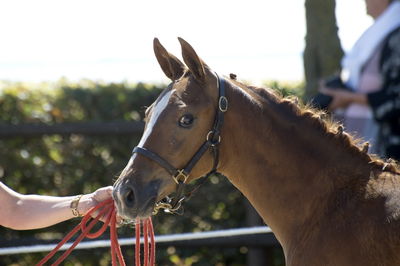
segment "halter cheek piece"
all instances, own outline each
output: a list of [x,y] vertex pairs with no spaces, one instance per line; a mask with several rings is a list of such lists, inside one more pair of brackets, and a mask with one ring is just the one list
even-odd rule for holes
[[228,101],[225,95],[225,80],[216,74],[218,82],[219,97],[218,100],[218,108],[215,115],[213,127],[208,133],[205,141],[189,161],[184,168],[180,169],[176,168],[167,161],[157,154],[145,148],[136,146],[133,150],[131,154],[138,153],[156,162],[170,173],[173,179],[177,184],[176,196],[172,199],[168,198],[156,204],[155,211],[156,212],[161,208],[165,209],[169,212],[176,213],[184,199],[194,191],[184,196],[184,188],[186,183],[193,168],[207,150],[211,148],[214,158],[213,168],[205,175],[200,178],[204,180],[200,184],[200,185],[211,175],[217,173],[217,169],[219,161],[219,153],[218,146],[221,141],[221,135],[220,135],[224,120],[224,114],[228,109]]

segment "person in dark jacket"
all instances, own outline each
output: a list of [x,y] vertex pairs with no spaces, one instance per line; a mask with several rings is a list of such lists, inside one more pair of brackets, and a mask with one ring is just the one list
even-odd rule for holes
[[340,87],[332,88],[321,84],[320,93],[332,97],[327,109],[336,112],[336,115],[341,116],[346,130],[371,143],[373,153],[379,153],[385,157],[400,160],[400,0],[366,0],[368,14],[374,18],[375,22],[358,40],[351,51],[344,58],[342,62],[343,69],[341,75],[345,88]]

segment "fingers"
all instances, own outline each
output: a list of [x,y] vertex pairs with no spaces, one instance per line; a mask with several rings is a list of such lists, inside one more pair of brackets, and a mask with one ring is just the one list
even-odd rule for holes
[[335,92],[334,90],[326,88],[327,87],[320,87],[319,92],[325,94],[325,95],[334,96]]
[[122,217],[117,215],[116,218],[116,223],[117,227],[121,227],[122,225],[123,220]]
[[[91,209],[95,207],[100,203],[111,198],[112,198],[113,187],[111,186],[106,186],[108,187],[103,187],[96,190],[95,192],[88,194],[83,195],[78,204],[78,210],[82,215],[86,215],[87,212]],[[106,214],[101,216],[100,220],[104,222],[107,218]],[[94,218],[98,215],[98,211],[96,211],[90,215]],[[121,218],[118,219],[121,220]]]
[[112,186],[108,186],[99,189],[94,192],[94,196],[93,197],[96,201],[100,202],[108,199],[112,197],[113,188]]
[[78,210],[81,214],[85,215],[90,209],[94,207],[101,202],[102,202],[111,198],[112,198],[112,193],[113,189],[111,185],[107,187],[100,188],[95,191],[95,192],[88,194],[83,195],[81,199],[78,204]]

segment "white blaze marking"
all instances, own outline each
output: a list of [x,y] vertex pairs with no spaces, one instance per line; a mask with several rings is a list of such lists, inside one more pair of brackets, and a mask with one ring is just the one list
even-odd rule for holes
[[[168,104],[171,96],[173,92],[173,90],[171,90],[166,93],[163,96],[157,103],[153,108],[153,112],[144,132],[140,141],[138,145],[139,147],[143,147],[144,144],[152,132],[153,128],[157,121],[159,117],[164,110]],[[121,175],[129,169],[131,168],[135,158],[138,156],[135,152],[131,157],[129,161],[123,171]]]
[[153,108],[152,114],[146,126],[146,128],[138,145],[139,147],[143,147],[143,146],[147,139],[151,134],[154,126],[158,120],[158,119],[163,111],[164,111],[168,104],[171,96],[173,92],[173,90],[169,90],[168,92],[163,95],[163,96]]
[[124,169],[122,173],[123,174],[125,175],[125,172],[128,171],[133,163],[133,161],[137,155],[135,152],[134,155],[133,153],[129,161]]

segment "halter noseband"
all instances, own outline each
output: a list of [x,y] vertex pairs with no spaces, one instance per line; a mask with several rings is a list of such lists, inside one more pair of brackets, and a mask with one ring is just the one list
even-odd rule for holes
[[160,202],[156,204],[155,211],[156,213],[161,207],[172,213],[176,213],[185,197],[184,192],[184,187],[189,177],[191,171],[206,151],[210,148],[212,149],[214,156],[213,168],[208,173],[202,177],[204,180],[211,175],[217,173],[217,169],[219,161],[219,153],[218,146],[221,140],[221,135],[220,135],[224,120],[224,114],[228,109],[228,101],[225,95],[225,80],[217,75],[219,95],[217,111],[215,115],[213,127],[208,133],[205,141],[189,161],[184,168],[180,169],[176,168],[167,161],[157,154],[145,148],[136,146],[133,150],[131,154],[138,153],[156,162],[170,173],[173,179],[178,185],[175,198],[171,199],[167,198],[167,202]]

